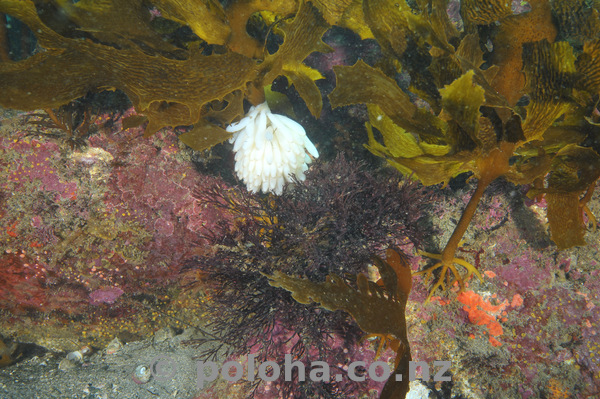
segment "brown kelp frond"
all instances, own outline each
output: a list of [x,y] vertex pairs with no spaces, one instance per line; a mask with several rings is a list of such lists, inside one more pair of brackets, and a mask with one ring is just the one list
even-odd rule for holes
[[[94,90],[119,89],[128,96],[138,113],[147,119],[146,136],[166,126],[193,126],[183,141],[200,151],[231,137],[222,127],[243,114],[242,102],[244,98],[255,104],[264,102],[263,87],[269,85],[277,76],[284,75],[293,83],[313,114],[318,117],[322,105],[320,93],[314,83],[322,75],[301,63],[312,51],[330,51],[320,38],[329,26],[322,14],[312,3],[283,0],[270,3],[260,2],[231,2],[225,9],[216,1],[199,2],[167,0],[155,2],[155,8],[150,9],[141,1],[124,2],[109,0],[100,2],[82,1],[74,3],[69,1],[45,2],[1,0],[0,11],[22,21],[35,33],[39,47],[37,52],[25,60],[14,62],[9,60],[0,63],[0,82],[3,92],[0,102],[2,106],[25,110],[55,109]],[[263,11],[291,20],[279,28],[284,40],[275,53],[269,55],[263,43],[250,36],[245,28],[249,17]],[[182,43],[163,33],[186,25],[196,34]],[[335,12],[324,7],[326,13]]]
[[[406,303],[411,287],[411,275],[409,266],[404,254],[388,248],[387,253],[387,261],[376,257],[374,262],[382,278],[377,282],[369,281],[363,273],[356,276],[356,288],[354,288],[338,275],[332,274],[328,275],[326,281],[318,283],[290,276],[277,270],[271,275],[262,273],[269,279],[269,284],[275,287],[279,287],[291,292],[294,299],[303,304],[317,303],[323,308],[331,311],[342,310],[350,313],[362,330],[372,336],[380,337],[382,346],[385,341],[390,341],[390,346],[396,350],[396,372],[407,371],[410,358],[410,347],[407,336],[405,314]],[[382,398],[404,398],[408,390],[408,379],[404,378],[400,383],[395,378],[391,378],[386,385]]]
[[5,0],[0,5],[0,10],[19,18],[37,33],[38,41],[44,50],[21,62],[0,64],[0,80],[5,90],[2,99],[2,106],[24,109],[56,108],[86,94],[89,90],[106,88],[119,89],[126,93],[138,112],[146,115],[150,121],[146,131],[155,131],[168,125],[192,125],[200,120],[201,105],[213,100],[219,100],[234,90],[242,88],[255,72],[255,62],[241,55],[231,52],[206,56],[196,51],[190,51],[188,57],[182,60],[147,54],[136,46],[121,49],[87,40],[78,40],[62,36],[53,30],[40,19],[33,1],[21,2],[17,5]]
[[[598,12],[583,4],[578,8],[564,1],[531,0],[529,11],[516,14],[503,2],[492,0],[474,0],[461,2],[461,12],[465,25],[463,33],[454,29],[446,13],[435,13],[436,7],[447,3],[439,1],[422,8],[420,2],[401,2],[394,6],[378,0],[364,0],[365,21],[391,60],[380,69],[360,61],[353,66],[334,67],[337,83],[329,98],[334,107],[360,103],[367,103],[369,115],[367,148],[402,172],[428,185],[443,183],[467,171],[478,179],[477,187],[453,234],[440,255],[430,254],[441,262],[422,272],[430,276],[433,269],[441,268],[444,272],[433,288],[445,287],[446,271],[464,288],[463,278],[456,268],[457,264],[467,269],[467,275],[478,274],[473,266],[454,255],[486,188],[497,178],[503,177],[517,184],[547,181],[547,186],[537,192],[546,194],[551,202],[568,208],[559,218],[549,215],[552,238],[560,249],[584,244],[583,207],[579,201],[600,174],[600,165],[595,161],[599,150],[593,147],[600,131],[595,120],[599,91],[597,62],[600,57],[597,33],[593,28],[600,23]],[[408,91],[396,83],[395,75],[400,72],[410,76]],[[373,10],[379,11],[388,10],[384,18],[376,19]]]
[[[551,237],[560,249],[564,249],[579,245],[585,245],[584,236],[586,229],[583,219],[583,215],[586,210],[586,204],[594,191],[595,183],[600,176],[600,156],[594,150],[574,145],[570,145],[562,148],[556,155],[552,163],[552,171],[548,178],[547,188],[539,190],[532,190],[532,195],[544,193],[548,204],[547,215],[550,226]],[[588,211],[588,217],[593,220],[594,216]]]

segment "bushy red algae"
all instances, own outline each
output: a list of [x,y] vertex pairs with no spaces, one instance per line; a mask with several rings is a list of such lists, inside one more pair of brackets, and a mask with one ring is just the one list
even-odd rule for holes
[[[197,199],[209,206],[229,212],[233,217],[223,221],[218,228],[204,234],[211,244],[206,256],[199,256],[188,263],[188,274],[195,288],[208,290],[212,299],[207,305],[209,326],[215,337],[196,341],[202,351],[202,359],[210,359],[219,350],[238,355],[256,350],[260,361],[268,360],[281,361],[288,348],[275,343],[288,341],[290,336],[298,339],[292,351],[295,358],[308,362],[316,360],[317,355],[327,358],[330,364],[347,363],[359,348],[360,329],[341,312],[324,312],[315,304],[307,306],[297,302],[289,295],[270,285],[263,275],[277,272],[306,277],[307,284],[322,282],[329,273],[345,276],[349,273],[363,277],[373,254],[388,246],[419,244],[422,238],[424,209],[429,206],[430,194],[410,182],[400,180],[396,173],[375,175],[366,165],[338,156],[333,162],[316,164],[308,171],[306,181],[297,183],[281,196],[258,197],[237,188],[225,189],[220,185],[197,192]],[[335,392],[335,397],[346,397],[364,391],[366,382],[348,385],[346,381],[304,383],[294,380],[280,384],[278,391],[286,397],[294,392]],[[345,354],[329,346],[331,336],[338,342],[344,341]],[[397,334],[402,325],[396,323],[392,332]],[[366,333],[381,331],[367,328]],[[402,317],[394,313],[394,321]],[[401,307],[394,301],[394,309]]]

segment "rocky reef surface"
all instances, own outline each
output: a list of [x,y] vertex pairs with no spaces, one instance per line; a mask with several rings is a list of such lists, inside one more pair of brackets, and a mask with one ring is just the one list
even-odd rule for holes
[[[200,389],[196,385],[195,357],[201,352],[196,346],[181,343],[206,336],[206,304],[212,300],[208,294],[184,289],[191,279],[184,269],[189,258],[213,256],[217,247],[206,239],[205,232],[219,229],[220,223],[233,217],[229,211],[200,204],[193,192],[207,187],[236,185],[229,169],[214,170],[232,163],[229,153],[216,149],[200,158],[178,141],[176,132],[164,130],[146,140],[139,129],[122,130],[120,116],[99,118],[86,146],[72,149],[43,129],[29,123],[26,114],[3,111],[0,134],[0,313],[1,352],[0,393],[3,397],[79,397],[84,398],[137,397],[244,397],[257,386],[247,383],[229,383],[220,378]],[[463,293],[455,286],[444,293],[440,291],[425,305],[430,285],[415,276],[406,312],[413,361],[451,360],[452,382],[414,381],[409,397],[426,397],[431,391],[444,398],[483,398],[491,392],[503,392],[501,398],[547,398],[588,397],[599,394],[600,367],[599,311],[599,232],[590,226],[586,246],[558,252],[546,233],[545,203],[527,200],[522,189],[505,182],[495,182],[488,190],[458,253],[478,268],[484,279],[470,278]],[[427,215],[428,227],[423,249],[433,252],[447,241],[473,187],[468,183],[435,191],[436,199]],[[171,355],[182,369],[171,381],[145,377],[157,355]],[[364,361],[375,361],[376,344],[364,341],[358,348],[345,348]],[[415,272],[428,262],[409,245],[404,246]],[[274,397],[277,387],[262,383],[254,392],[259,397]],[[373,383],[355,397],[376,397],[382,385]],[[345,340],[333,335],[331,351],[344,348]],[[593,214],[600,215],[600,204],[595,197],[588,205]],[[64,359],[83,348],[91,349],[80,359]],[[392,350],[385,352],[380,360],[394,361]],[[217,362],[242,359],[219,354]],[[116,338],[121,346],[111,353]]]

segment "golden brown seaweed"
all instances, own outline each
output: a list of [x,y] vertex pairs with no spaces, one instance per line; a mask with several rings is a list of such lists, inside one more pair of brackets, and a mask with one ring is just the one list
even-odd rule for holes
[[[448,283],[458,282],[464,289],[464,281],[454,264],[467,268],[466,278],[473,274],[482,278],[476,268],[461,259],[455,258],[455,254],[486,187],[497,178],[503,177],[518,184],[528,184],[549,175],[547,187],[537,192],[550,194],[549,212],[567,205],[570,209],[560,215],[549,215],[551,236],[559,248],[584,244],[583,212],[589,213],[581,198],[598,178],[600,167],[591,154],[598,156],[595,150],[578,146],[597,123],[598,68],[598,38],[591,40],[589,30],[584,26],[580,35],[587,39],[581,52],[566,41],[555,42],[558,32],[551,15],[559,13],[564,21],[585,20],[588,27],[594,24],[597,11],[584,10],[584,15],[565,16],[571,11],[561,2],[556,2],[557,9],[553,11],[551,3],[543,0],[532,0],[530,11],[514,15],[506,3],[493,0],[474,0],[462,2],[461,13],[468,26],[460,41],[442,16],[424,21],[428,11],[420,2],[402,3],[397,9],[379,0],[364,2],[365,20],[397,69],[408,73],[411,79],[410,90],[426,101],[430,108],[417,107],[406,92],[398,86],[389,68],[378,69],[359,62],[351,67],[335,67],[337,86],[329,97],[333,107],[359,103],[367,103],[370,122],[367,126],[369,151],[388,160],[391,165],[428,185],[444,183],[461,173],[470,172],[478,179],[477,187],[451,237],[440,255],[425,253],[440,262],[419,273],[431,277],[439,267],[443,272],[431,292],[446,287],[446,272],[454,277]],[[488,59],[484,62],[481,34],[473,25],[490,25]],[[417,68],[409,62],[411,58],[426,60],[426,51],[430,62]],[[375,21],[375,10],[387,9],[386,18]],[[559,179],[567,157],[570,163],[570,172]],[[377,129],[384,143],[377,142],[373,129]],[[581,176],[583,168],[588,168],[585,179]],[[526,105],[516,105],[521,98]]]
[[[263,87],[282,74],[289,78],[314,115],[318,116],[322,107],[321,96],[314,82],[323,76],[301,63],[312,51],[330,51],[320,38],[329,26],[314,5],[287,0],[272,2],[254,1],[233,3],[223,11],[218,2],[204,1],[199,4],[181,0],[161,0],[156,5],[163,15],[177,22],[188,24],[197,35],[208,43],[223,44],[228,47],[207,55],[197,48],[198,43],[190,43],[189,49],[176,48],[160,39],[159,35],[148,26],[149,17],[139,1],[130,2],[126,5],[110,0],[100,2],[84,1],[76,3],[62,1],[42,3],[42,7],[53,3],[75,27],[63,35],[52,28],[38,15],[37,4],[31,1],[0,0],[0,11],[21,20],[35,33],[42,50],[23,61],[8,61],[0,63],[0,85],[3,89],[0,105],[25,110],[57,108],[94,90],[122,90],[129,97],[138,113],[143,114],[148,122],[145,132],[147,136],[166,126],[198,125],[184,136],[185,142],[200,150],[225,140],[230,136],[221,128],[243,113],[241,106],[227,107],[232,94],[237,92],[237,105],[245,97],[254,103],[264,102]],[[265,54],[264,45],[249,37],[245,30],[247,20],[253,12],[264,9],[277,11],[286,17],[296,12],[296,17],[282,27],[284,42],[275,54]],[[262,63],[254,57],[265,57]],[[116,20],[119,27],[111,29]],[[228,113],[219,112],[226,106]]]
[[406,375],[411,358],[406,326],[405,309],[412,284],[411,272],[406,256],[400,252],[388,248],[386,253],[387,261],[377,257],[372,258],[374,265],[378,268],[381,278],[378,282],[369,281],[363,273],[356,276],[356,290],[339,276],[330,274],[325,282],[315,283],[308,280],[289,276],[277,270],[273,275],[265,275],[269,280],[269,284],[290,291],[294,299],[303,304],[317,303],[323,308],[331,311],[342,310],[350,313],[361,329],[371,337],[381,338],[380,347],[377,352],[378,357],[383,345],[389,341],[389,346],[397,352],[395,374],[399,373],[405,376],[401,382],[392,377],[387,382],[380,398],[404,398],[409,388],[409,381]]

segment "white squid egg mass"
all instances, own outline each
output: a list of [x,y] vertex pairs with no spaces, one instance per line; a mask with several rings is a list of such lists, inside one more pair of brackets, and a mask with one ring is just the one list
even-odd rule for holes
[[237,175],[246,185],[249,191],[254,192],[261,191],[265,193],[270,192],[281,195],[285,182],[291,182],[293,175],[302,182],[305,178],[304,174],[312,160],[309,154],[316,159],[319,155],[317,149],[307,136],[305,130],[300,124],[285,116],[277,114],[273,114],[266,103],[251,107],[247,115],[239,121],[228,126],[226,130],[234,135],[229,140],[234,144],[233,149],[235,156],[235,171]]

